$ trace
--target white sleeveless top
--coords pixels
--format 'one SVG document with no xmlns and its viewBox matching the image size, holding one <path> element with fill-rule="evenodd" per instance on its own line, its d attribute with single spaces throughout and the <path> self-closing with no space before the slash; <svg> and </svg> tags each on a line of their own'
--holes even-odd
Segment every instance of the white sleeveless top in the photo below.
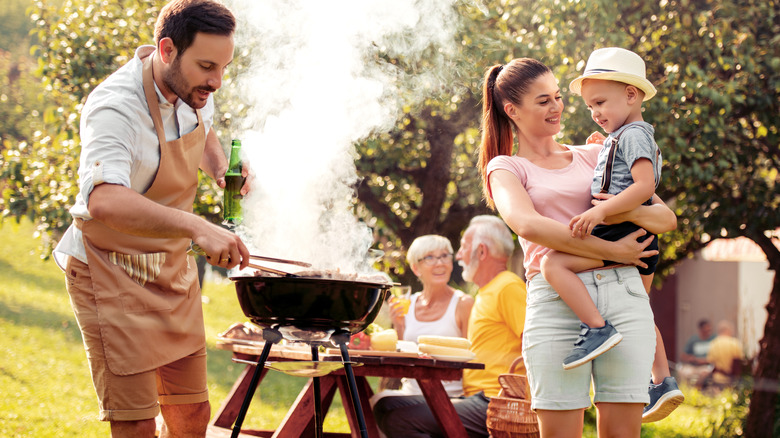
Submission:
<svg viewBox="0 0 780 438">
<path fill-rule="evenodd" d="M 416 293 L 412 295 L 409 310 L 405 317 L 405 326 L 403 340 L 416 342 L 419 335 L 431 335 L 455 337 L 461 337 L 462 335 L 456 321 L 456 310 L 458 301 L 465 293 L 456 289 L 452 296 L 447 308 L 440 319 L 433 321 L 418 321 L 414 311 L 416 302 L 421 293 Z M 449 396 L 458 396 L 462 394 L 462 380 L 455 381 L 443 381 L 443 386 Z M 421 394 L 421 391 L 415 379 L 403 378 L 401 391 L 411 394 Z"/>
</svg>

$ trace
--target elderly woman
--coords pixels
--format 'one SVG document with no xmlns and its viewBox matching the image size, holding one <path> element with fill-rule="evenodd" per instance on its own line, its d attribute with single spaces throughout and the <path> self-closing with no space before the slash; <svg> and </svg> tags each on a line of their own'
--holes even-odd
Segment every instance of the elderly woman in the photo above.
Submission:
<svg viewBox="0 0 780 438">
<path fill-rule="evenodd" d="M 407 262 L 422 284 L 422 291 L 412 294 L 408 312 L 404 314 L 402 305 L 394 301 L 391 309 L 391 319 L 400 339 L 416 342 L 419 335 L 433 335 L 459 337 L 466 337 L 468 320 L 474 301 L 473 297 L 448 285 L 453 268 L 453 249 L 449 240 L 439 235 L 423 235 L 414 240 L 407 252 Z M 445 388 L 451 396 L 458 396 L 462 391 L 461 381 L 445 383 Z M 402 391 L 408 394 L 419 392 L 413 379 L 404 379 Z"/>
</svg>

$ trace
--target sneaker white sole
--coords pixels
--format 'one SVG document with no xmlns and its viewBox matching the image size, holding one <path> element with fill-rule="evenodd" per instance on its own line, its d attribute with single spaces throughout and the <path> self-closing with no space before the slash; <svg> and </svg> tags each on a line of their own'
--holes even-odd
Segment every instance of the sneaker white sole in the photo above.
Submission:
<svg viewBox="0 0 780 438">
<path fill-rule="evenodd" d="M 683 394 L 680 390 L 672 390 L 662 395 L 651 410 L 643 413 L 642 423 L 647 423 L 659 421 L 665 418 L 673 412 L 678 406 L 684 402 L 685 398 Z"/>
<path fill-rule="evenodd" d="M 592 352 L 588 355 L 576 361 L 566 364 L 564 362 L 563 367 L 566 371 L 580 366 L 590 361 L 603 354 L 620 343 L 623 338 L 622 334 L 616 333 Z"/>
</svg>

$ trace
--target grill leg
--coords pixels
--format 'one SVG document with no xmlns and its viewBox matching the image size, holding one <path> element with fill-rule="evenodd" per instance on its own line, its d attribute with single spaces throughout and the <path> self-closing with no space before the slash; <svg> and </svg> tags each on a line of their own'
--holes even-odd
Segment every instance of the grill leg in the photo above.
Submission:
<svg viewBox="0 0 780 438">
<path fill-rule="evenodd" d="M 259 378 L 261 374 L 268 356 L 273 345 L 279 342 L 282 338 L 281 333 L 274 329 L 265 328 L 263 331 L 263 337 L 265 341 L 264 347 L 249 385 L 248 390 L 236 419 L 231 438 L 238 438 L 242 425 L 258 384 Z"/>
<path fill-rule="evenodd" d="M 312 379 L 314 396 L 314 411 L 315 433 L 315 438 L 323 438 L 323 420 L 321 396 L 320 377 L 313 377 Z M 315 344 L 311 344 L 311 351 L 312 361 L 318 361 L 318 346 Z"/>
<path fill-rule="evenodd" d="M 349 332 L 339 332 L 332 335 L 331 339 L 335 344 L 339 346 L 351 397 L 356 414 L 361 436 L 363 438 L 368 438 L 367 428 L 358 393 L 353 370 L 351 365 L 347 346 L 350 336 Z"/>
</svg>

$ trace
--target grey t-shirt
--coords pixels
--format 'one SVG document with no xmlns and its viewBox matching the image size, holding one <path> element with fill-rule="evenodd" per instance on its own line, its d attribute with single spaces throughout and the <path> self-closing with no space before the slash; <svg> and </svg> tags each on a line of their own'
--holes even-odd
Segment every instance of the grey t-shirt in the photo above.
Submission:
<svg viewBox="0 0 780 438">
<path fill-rule="evenodd" d="M 646 122 L 634 122 L 625 125 L 610 134 L 604 142 L 604 146 L 599 153 L 591 189 L 592 194 L 600 193 L 602 186 L 602 180 L 610 149 L 613 139 L 619 136 L 619 141 L 613 164 L 612 174 L 608 194 L 618 194 L 634 183 L 631 173 L 631 168 L 636 160 L 643 158 L 649 159 L 653 164 L 656 188 L 660 181 L 662 160 L 659 149 L 654 140 L 654 128 Z"/>
<path fill-rule="evenodd" d="M 712 334 L 708 339 L 703 339 L 697 334 L 693 334 L 688 340 L 684 348 L 685 353 L 702 359 L 706 358 L 709 350 L 711 341 L 715 338 L 716 334 Z"/>
</svg>

